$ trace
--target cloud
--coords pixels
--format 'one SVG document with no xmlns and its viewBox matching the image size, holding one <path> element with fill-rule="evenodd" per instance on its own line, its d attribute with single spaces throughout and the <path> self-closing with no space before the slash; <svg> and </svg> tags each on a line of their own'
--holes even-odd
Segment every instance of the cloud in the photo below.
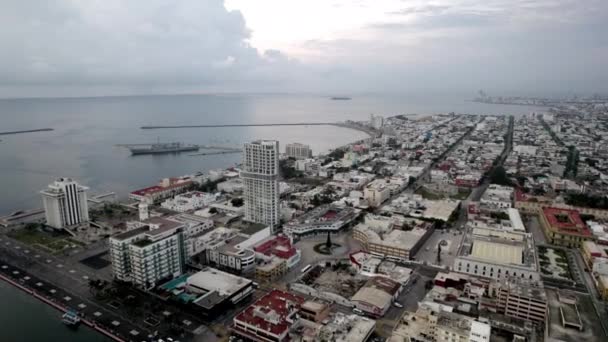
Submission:
<svg viewBox="0 0 608 342">
<path fill-rule="evenodd" d="M 43 2 L 16 0 L 3 3 L 0 17 L 3 27 L 0 37 L 3 52 L 0 56 L 0 85 L 127 85 L 143 86 L 154 84 L 191 84 L 214 85 L 231 82 L 258 73 L 255 68 L 267 68 L 268 64 L 286 62 L 275 51 L 262 56 L 248 43 L 250 32 L 241 13 L 237 11 L 227 11 L 222 0 L 187 0 L 181 1 L 159 0 L 135 1 L 104 0 L 95 1 L 51 0 Z"/>
<path fill-rule="evenodd" d="M 396 91 L 416 89 L 514 89 L 518 90 L 559 89 L 589 91 L 608 91 L 608 1 L 589 0 L 582 4 L 577 0 L 380 0 L 376 1 L 320 0 L 303 3 L 298 0 L 235 1 L 231 10 L 226 9 L 223 0 L 155 0 L 139 1 L 117 0 L 4 0 L 0 10 L 0 47 L 0 96 L 138 93 L 221 91 L 372 91 Z M 275 35 L 259 41 L 287 43 L 261 51 L 254 45 L 256 34 Z"/>
</svg>

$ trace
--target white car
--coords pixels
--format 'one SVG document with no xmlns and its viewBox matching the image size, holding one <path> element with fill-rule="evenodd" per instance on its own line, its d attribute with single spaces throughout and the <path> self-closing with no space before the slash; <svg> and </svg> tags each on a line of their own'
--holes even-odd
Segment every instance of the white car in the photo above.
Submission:
<svg viewBox="0 0 608 342">
<path fill-rule="evenodd" d="M 393 305 L 398 308 L 403 308 L 403 305 L 397 302 L 394 302 Z"/>
</svg>

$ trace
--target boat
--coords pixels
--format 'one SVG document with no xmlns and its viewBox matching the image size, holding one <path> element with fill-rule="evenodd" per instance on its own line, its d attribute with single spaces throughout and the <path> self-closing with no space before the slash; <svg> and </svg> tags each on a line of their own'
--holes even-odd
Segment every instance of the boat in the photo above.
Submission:
<svg viewBox="0 0 608 342">
<path fill-rule="evenodd" d="M 70 310 L 69 310 L 62 315 L 62 322 L 66 325 L 70 327 L 77 327 L 81 321 L 81 319 L 79 315 L 76 311 Z"/>
<path fill-rule="evenodd" d="M 172 142 L 170 143 L 158 143 L 142 146 L 133 147 L 129 147 L 129 149 L 133 155 L 144 154 L 153 154 L 172 153 L 188 151 L 197 151 L 201 148 L 197 145 L 189 144 L 184 144 L 180 142 Z"/>
<path fill-rule="evenodd" d="M 339 96 L 334 96 L 336 97 L 331 97 L 331 100 L 351 100 L 351 97 Z"/>
</svg>

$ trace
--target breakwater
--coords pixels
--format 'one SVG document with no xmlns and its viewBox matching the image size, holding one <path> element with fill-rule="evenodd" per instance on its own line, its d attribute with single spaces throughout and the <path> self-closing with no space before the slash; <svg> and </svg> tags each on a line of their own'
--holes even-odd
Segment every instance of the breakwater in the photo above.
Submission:
<svg viewBox="0 0 608 342">
<path fill-rule="evenodd" d="M 12 131 L 0 132 L 0 135 L 10 135 L 17 134 L 30 133 L 39 132 L 52 131 L 55 129 L 49 128 L 44 128 L 40 129 L 24 130 Z"/>
</svg>

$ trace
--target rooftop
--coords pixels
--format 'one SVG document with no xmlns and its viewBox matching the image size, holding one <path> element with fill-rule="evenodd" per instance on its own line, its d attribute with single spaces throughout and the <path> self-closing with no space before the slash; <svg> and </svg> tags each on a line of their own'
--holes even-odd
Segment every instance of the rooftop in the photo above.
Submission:
<svg viewBox="0 0 608 342">
<path fill-rule="evenodd" d="M 207 308 L 211 308 L 225 299 L 230 297 L 244 288 L 250 285 L 253 281 L 209 267 L 189 276 L 186 282 L 190 291 L 203 295 L 195 300 L 195 304 Z"/>
<path fill-rule="evenodd" d="M 237 321 L 255 327 L 260 330 L 266 331 L 275 335 L 281 335 L 287 332 L 293 323 L 291 316 L 297 312 L 306 299 L 294 294 L 278 290 L 273 290 L 262 297 L 236 316 L 234 318 L 235 324 Z"/>
<path fill-rule="evenodd" d="M 549 229 L 562 234 L 592 237 L 592 233 L 591 231 L 582 220 L 578 211 L 569 209 L 556 208 L 552 207 L 543 208 L 543 215 L 549 224 Z"/>
<path fill-rule="evenodd" d="M 478 258 L 489 260 L 495 262 L 499 262 L 511 264 L 522 264 L 523 262 L 522 246 L 509 245 L 481 240 L 475 240 L 473 243 L 473 247 L 471 255 Z"/>
</svg>

